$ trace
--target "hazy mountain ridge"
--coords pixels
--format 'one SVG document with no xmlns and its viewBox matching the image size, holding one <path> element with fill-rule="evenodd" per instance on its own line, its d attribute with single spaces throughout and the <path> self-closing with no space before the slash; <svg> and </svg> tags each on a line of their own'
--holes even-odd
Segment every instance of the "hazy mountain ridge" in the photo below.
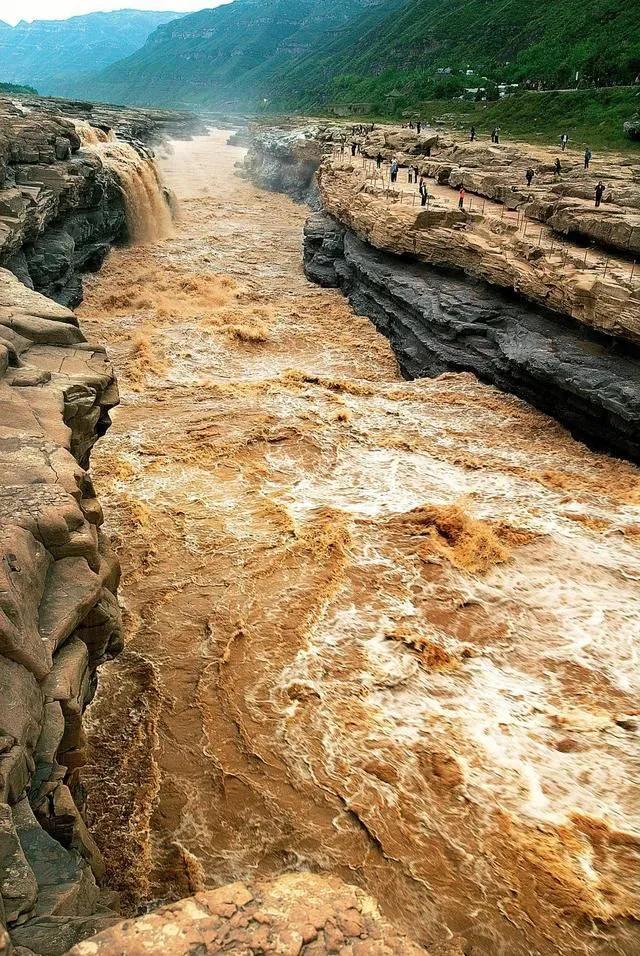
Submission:
<svg viewBox="0 0 640 956">
<path fill-rule="evenodd" d="M 22 21 L 14 28 L 0 20 L 0 79 L 5 82 L 32 85 L 44 94 L 64 94 L 71 84 L 77 84 L 79 78 L 102 69 L 139 49 L 158 26 L 182 15 L 174 12 L 158 12 L 134 10 L 121 10 L 110 13 L 94 13 L 62 20 L 36 20 L 31 23 Z"/>
<path fill-rule="evenodd" d="M 353 17 L 373 7 L 383 7 L 387 0 L 343 0 L 339 3 L 329 3 L 325 0 L 236 0 L 231 4 L 187 15 L 179 21 L 160 27 L 137 53 L 107 69 L 91 80 L 89 91 L 95 97 L 144 104 L 152 102 L 202 106 L 237 104 L 251 106 L 260 103 L 273 87 L 273 78 L 282 76 L 292 63 L 334 39 Z"/>
</svg>

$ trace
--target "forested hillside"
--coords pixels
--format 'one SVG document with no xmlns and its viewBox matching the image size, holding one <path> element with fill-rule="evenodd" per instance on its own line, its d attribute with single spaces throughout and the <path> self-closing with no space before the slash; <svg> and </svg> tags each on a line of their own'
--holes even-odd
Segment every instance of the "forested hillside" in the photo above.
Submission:
<svg viewBox="0 0 640 956">
<path fill-rule="evenodd" d="M 353 16 L 372 7 L 383 8 L 389 0 L 341 0 L 335 3 L 324 0 L 236 0 L 232 4 L 192 14 L 158 29 L 139 52 L 101 73 L 90 85 L 90 95 L 114 101 L 142 104 L 190 105 L 211 107 L 235 104 L 253 107 L 261 103 L 294 63 L 335 39 Z"/>
<path fill-rule="evenodd" d="M 578 85 L 632 84 L 640 71 L 640 4 L 617 0 L 536 0 L 413 0 L 407 0 L 399 6 L 393 2 L 384 20 L 369 24 L 366 16 L 354 22 L 342 35 L 301 60 L 274 86 L 273 92 L 281 105 L 342 103 L 368 101 L 374 111 L 404 107 L 428 98 L 459 95 L 467 88 L 484 87 L 497 98 L 497 83 L 517 83 L 531 87 L 563 88 Z"/>
</svg>

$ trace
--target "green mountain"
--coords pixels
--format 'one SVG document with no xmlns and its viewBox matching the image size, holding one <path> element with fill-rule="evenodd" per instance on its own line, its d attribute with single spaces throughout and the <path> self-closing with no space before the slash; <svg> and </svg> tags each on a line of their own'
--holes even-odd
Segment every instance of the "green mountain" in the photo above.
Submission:
<svg viewBox="0 0 640 956">
<path fill-rule="evenodd" d="M 530 87 L 559 88 L 576 86 L 576 73 L 580 85 L 632 84 L 640 71 L 640 4 L 619 0 L 516 0 L 404 0 L 399 9 L 393 3 L 386 17 L 368 23 L 368 14 L 352 22 L 340 36 L 297 61 L 285 76 L 280 76 L 271 93 L 279 107 L 307 107 L 368 101 L 374 113 L 398 109 L 435 97 L 451 97 L 481 86 L 497 99 L 497 83 L 517 83 Z"/>
<path fill-rule="evenodd" d="M 188 15 L 155 31 L 141 50 L 103 71 L 91 80 L 84 93 L 96 98 L 142 105 L 155 104 L 160 105 L 222 107 L 231 105 L 251 108 L 261 104 L 279 78 L 285 75 L 290 65 L 336 39 L 352 18 L 361 12 L 388 8 L 390 0 L 236 0 L 228 5 Z"/>
<path fill-rule="evenodd" d="M 398 114 L 435 98 L 451 100 L 468 89 L 483 88 L 490 99 L 498 99 L 498 83 L 518 83 L 529 88 L 560 88 L 581 85 L 632 84 L 640 71 L 640 3 L 621 0 L 498 0 L 238 0 L 225 6 L 189 15 L 158 28 L 139 51 L 102 71 L 83 87 L 85 94 L 108 100 L 146 104 L 277 110 L 305 110 L 362 107 L 374 115 Z"/>
<path fill-rule="evenodd" d="M 61 95 L 67 92 L 71 83 L 77 84 L 79 77 L 99 70 L 140 48 L 149 36 L 158 26 L 178 17 L 178 13 L 131 10 L 122 10 L 112 13 L 98 13 L 61 20 L 21 22 L 13 28 L 0 20 L 0 75 L 6 82 L 35 85 L 42 94 Z"/>
</svg>

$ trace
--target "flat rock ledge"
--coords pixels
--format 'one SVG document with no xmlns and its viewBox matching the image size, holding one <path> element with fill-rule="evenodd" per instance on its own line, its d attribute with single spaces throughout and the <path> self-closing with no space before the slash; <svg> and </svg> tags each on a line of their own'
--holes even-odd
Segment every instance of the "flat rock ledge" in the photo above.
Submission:
<svg viewBox="0 0 640 956">
<path fill-rule="evenodd" d="M 109 425 L 109 411 L 118 401 L 116 382 L 104 350 L 87 342 L 72 312 L 24 286 L 11 272 L 0 268 L 0 954 L 28 951 L 47 956 L 60 956 L 81 939 L 114 922 L 113 899 L 96 885 L 104 871 L 100 854 L 84 822 L 81 771 L 85 758 L 82 714 L 95 693 L 97 666 L 119 653 L 122 645 L 120 614 L 116 594 L 120 567 L 101 528 L 103 517 L 87 467 L 92 446 Z"/>
<path fill-rule="evenodd" d="M 68 956 L 145 956 L 163 953 L 179 956 L 230 953 L 293 956 L 428 956 L 427 951 L 384 919 L 373 900 L 356 887 L 344 884 L 338 878 L 296 873 L 283 876 L 274 881 L 248 885 L 235 883 L 162 908 L 136 920 L 127 920 L 74 947 Z M 453 954 L 461 951 L 450 947 L 446 952 Z"/>
</svg>

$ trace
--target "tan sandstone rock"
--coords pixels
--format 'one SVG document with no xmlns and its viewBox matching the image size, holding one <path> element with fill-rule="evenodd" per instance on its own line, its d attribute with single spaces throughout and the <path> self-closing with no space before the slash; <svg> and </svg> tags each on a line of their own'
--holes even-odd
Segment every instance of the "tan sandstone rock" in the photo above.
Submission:
<svg viewBox="0 0 640 956">
<path fill-rule="evenodd" d="M 322 956 L 329 953 L 350 956 L 427 956 L 427 951 L 393 926 L 382 917 L 374 901 L 362 891 L 335 878 L 302 873 L 283 875 L 275 881 L 248 886 L 241 882 L 210 891 L 168 906 L 136 920 L 127 920 L 74 947 L 68 956 L 147 956 L 151 953 L 179 956 L 195 953 L 199 955 L 225 953 L 295 956 Z"/>
</svg>

